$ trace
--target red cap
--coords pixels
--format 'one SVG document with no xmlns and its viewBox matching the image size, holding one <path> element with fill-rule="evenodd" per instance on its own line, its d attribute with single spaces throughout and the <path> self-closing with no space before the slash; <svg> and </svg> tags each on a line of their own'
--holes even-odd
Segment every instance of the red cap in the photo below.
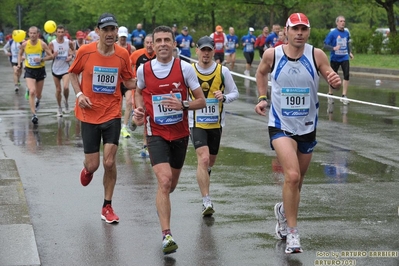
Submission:
<svg viewBox="0 0 399 266">
<path fill-rule="evenodd" d="M 286 27 L 292 27 L 298 25 L 304 25 L 308 27 L 310 27 L 310 23 L 308 18 L 307 17 L 307 16 L 302 13 L 295 13 L 291 14 L 286 23 Z"/>
<path fill-rule="evenodd" d="M 76 38 L 79 38 L 77 39 L 81 38 L 85 38 L 85 34 L 81 31 L 77 31 L 76 34 Z"/>
<path fill-rule="evenodd" d="M 222 26 L 218 25 L 218 27 L 217 25 L 215 29 L 216 31 L 217 32 L 223 32 L 223 30 Z"/>
</svg>

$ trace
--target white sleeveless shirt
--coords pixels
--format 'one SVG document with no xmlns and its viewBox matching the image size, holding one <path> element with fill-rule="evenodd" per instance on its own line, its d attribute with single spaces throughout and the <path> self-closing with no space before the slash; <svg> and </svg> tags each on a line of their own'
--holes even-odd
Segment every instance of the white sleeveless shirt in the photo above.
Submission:
<svg viewBox="0 0 399 266">
<path fill-rule="evenodd" d="M 58 54 L 54 59 L 52 65 L 52 72 L 57 75 L 62 75 L 68 73 L 69 66 L 69 62 L 64 61 L 67 59 L 69 52 L 69 42 L 71 41 L 64 39 L 63 43 L 58 43 L 56 39 L 52 41 L 54 49 L 53 48 L 54 52 L 58 52 Z"/>
<path fill-rule="evenodd" d="M 273 69 L 271 73 L 272 88 L 271 93 L 271 107 L 269 113 L 269 119 L 268 126 L 275 127 L 291 133 L 295 135 L 302 135 L 310 133 L 314 131 L 317 125 L 319 104 L 317 93 L 319 84 L 319 74 L 315 65 L 314 54 L 314 47 L 305 43 L 304 53 L 300 58 L 294 61 L 289 59 L 284 53 L 282 45 L 275 48 L 275 57 Z"/>
</svg>

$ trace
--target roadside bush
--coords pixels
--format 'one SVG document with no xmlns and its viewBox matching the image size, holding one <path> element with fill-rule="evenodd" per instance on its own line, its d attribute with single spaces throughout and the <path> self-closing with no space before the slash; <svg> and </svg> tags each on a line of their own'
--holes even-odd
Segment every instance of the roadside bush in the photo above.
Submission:
<svg viewBox="0 0 399 266">
<path fill-rule="evenodd" d="M 324 44 L 324 40 L 329 32 L 328 30 L 324 29 L 311 28 L 310 36 L 309 39 L 309 43 L 318 48 L 323 48 Z"/>
<path fill-rule="evenodd" d="M 399 34 L 395 35 L 393 35 L 389 36 L 389 40 L 387 44 L 387 47 L 390 54 L 399 54 Z"/>
<path fill-rule="evenodd" d="M 381 54 L 382 49 L 384 45 L 383 44 L 384 38 L 382 33 L 376 33 L 371 39 L 371 50 L 373 54 Z"/>
<path fill-rule="evenodd" d="M 351 49 L 356 53 L 362 53 L 366 54 L 367 53 L 370 46 L 370 37 L 372 34 L 367 30 L 361 30 L 353 29 L 355 30 L 351 31 L 351 40 L 352 38 Z"/>
</svg>

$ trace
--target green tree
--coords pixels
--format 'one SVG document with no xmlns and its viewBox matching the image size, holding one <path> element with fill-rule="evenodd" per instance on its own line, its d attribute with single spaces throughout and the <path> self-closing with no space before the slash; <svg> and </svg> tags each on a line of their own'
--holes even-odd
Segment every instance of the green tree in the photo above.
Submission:
<svg viewBox="0 0 399 266">
<path fill-rule="evenodd" d="M 377 4 L 385 9 L 387 14 L 388 25 L 390 29 L 390 34 L 394 36 L 397 34 L 395 20 L 395 14 L 394 10 L 395 4 L 399 2 L 399 0 L 375 0 Z"/>
</svg>

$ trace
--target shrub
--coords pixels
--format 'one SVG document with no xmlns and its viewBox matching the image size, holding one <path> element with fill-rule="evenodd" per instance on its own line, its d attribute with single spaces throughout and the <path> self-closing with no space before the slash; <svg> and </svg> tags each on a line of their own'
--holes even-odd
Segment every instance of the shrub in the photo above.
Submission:
<svg viewBox="0 0 399 266">
<path fill-rule="evenodd" d="M 381 50 L 382 52 L 384 38 L 382 33 L 378 32 L 376 33 L 375 33 L 371 39 L 371 50 L 373 54 L 381 54 Z"/>
<path fill-rule="evenodd" d="M 309 43 L 316 47 L 321 48 L 323 48 L 324 44 L 324 40 L 329 32 L 329 31 L 325 29 L 321 29 L 313 28 L 312 27 L 309 39 Z"/>
<path fill-rule="evenodd" d="M 370 46 L 370 36 L 373 34 L 368 30 L 361 30 L 353 29 L 355 30 L 351 31 L 351 40 L 352 38 L 351 48 L 354 52 L 359 53 L 367 53 Z"/>
<path fill-rule="evenodd" d="M 394 54 L 399 54 L 399 34 L 395 34 L 397 35 L 391 35 L 389 36 L 389 40 L 387 44 L 387 46 L 389 53 Z"/>
</svg>

